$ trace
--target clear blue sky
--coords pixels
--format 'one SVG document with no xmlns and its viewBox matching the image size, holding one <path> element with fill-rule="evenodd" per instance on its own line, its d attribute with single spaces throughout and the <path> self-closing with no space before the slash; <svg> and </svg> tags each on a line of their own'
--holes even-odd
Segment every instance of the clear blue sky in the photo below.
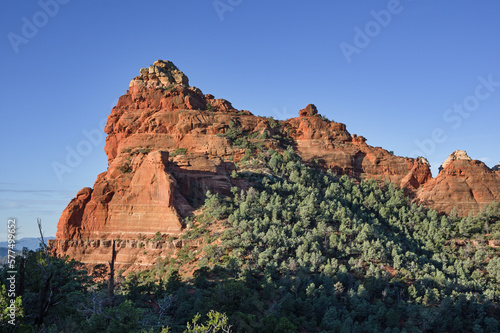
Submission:
<svg viewBox="0 0 500 333">
<path fill-rule="evenodd" d="M 51 0 L 43 7 L 38 1 L 4 1 L 0 4 L 1 92 L 0 225 L 0 239 L 5 239 L 7 218 L 16 217 L 20 226 L 18 238 L 36 236 L 36 217 L 42 218 L 46 236 L 55 235 L 57 221 L 64 208 L 82 187 L 92 187 L 97 175 L 108 168 L 102 139 L 88 145 L 83 131 L 98 129 L 119 97 L 126 92 L 131 79 L 157 59 L 172 60 L 190 79 L 190 83 L 205 92 L 231 101 L 236 108 L 249 110 L 255 114 L 283 119 L 297 115 L 298 111 L 309 103 L 315 103 L 322 115 L 347 125 L 349 132 L 365 136 L 368 144 L 383 147 L 403 156 L 425 155 L 431 163 L 434 173 L 447 156 L 456 149 L 465 149 L 473 159 L 481 159 L 491 167 L 500 161 L 499 140 L 500 76 L 500 4 L 497 0 L 469 1 L 404 0 L 398 1 L 329 1 L 196 0 L 162 1 L 59 0 L 57 9 Z M 67 148 L 86 152 L 80 161 L 72 161 L 71 173 L 65 173 L 59 180 L 53 169 L 54 162 L 66 164 Z"/>
</svg>

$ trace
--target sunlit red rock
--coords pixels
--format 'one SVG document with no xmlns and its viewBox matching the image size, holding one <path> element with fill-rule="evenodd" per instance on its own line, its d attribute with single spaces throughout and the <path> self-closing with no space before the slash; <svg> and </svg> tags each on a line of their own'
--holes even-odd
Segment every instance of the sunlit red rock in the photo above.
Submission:
<svg viewBox="0 0 500 333">
<path fill-rule="evenodd" d="M 246 190 L 249 185 L 244 179 L 233 179 L 230 175 L 237 168 L 236 164 L 245 154 L 246 148 L 236 148 L 224 134 L 235 126 L 245 135 L 256 134 L 264 147 L 283 150 L 288 146 L 281 141 L 291 142 L 296 152 L 307 164 L 332 169 L 339 175 L 346 174 L 357 179 L 374 178 L 382 182 L 387 179 L 404 188 L 407 194 L 419 201 L 440 211 L 448 212 L 456 205 L 462 215 L 494 200 L 499 200 L 499 187 L 500 171 L 493 171 L 478 161 L 473 161 L 461 152 L 455 153 L 443 165 L 443 169 L 434 180 L 431 175 L 429 163 L 423 158 L 401 158 L 382 148 L 369 146 L 364 137 L 349 133 L 344 124 L 330 121 L 320 115 L 314 105 L 310 104 L 298 112 L 300 116 L 284 121 L 276 121 L 270 118 L 255 116 L 248 111 L 237 110 L 228 101 L 203 93 L 199 88 L 189 86 L 189 79 L 171 62 L 158 60 L 151 67 L 140 69 L 140 75 L 133 79 L 126 94 L 121 97 L 108 118 L 105 130 L 107 134 L 105 149 L 108 159 L 108 169 L 97 177 L 93 189 L 83 188 L 63 212 L 59 221 L 56 240 L 52 242 L 54 252 L 71 256 L 87 263 L 103 263 L 108 257 L 111 239 L 121 239 L 126 245 L 118 248 L 118 258 L 124 262 L 135 262 L 140 254 L 135 241 L 138 236 L 177 235 L 186 228 L 184 220 L 202 205 L 207 191 L 229 195 L 232 185 Z M 143 258 L 145 264 L 153 264 L 157 258 Z M 168 244 L 161 254 L 176 244 Z"/>
<path fill-rule="evenodd" d="M 453 208 L 457 209 L 459 215 L 465 216 L 470 212 L 478 212 L 480 208 L 494 201 L 500 201 L 500 172 L 490 169 L 482 162 L 478 160 L 472 160 L 465 151 L 456 151 L 450 155 L 448 159 L 441 166 L 440 171 L 437 177 L 432 179 L 419 189 L 417 193 L 417 197 L 419 201 L 439 211 L 450 213 Z"/>
</svg>

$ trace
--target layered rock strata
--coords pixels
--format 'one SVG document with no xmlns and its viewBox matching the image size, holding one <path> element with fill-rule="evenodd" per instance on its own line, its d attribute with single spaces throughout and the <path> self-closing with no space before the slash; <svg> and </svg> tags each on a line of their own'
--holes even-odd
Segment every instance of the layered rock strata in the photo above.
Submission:
<svg viewBox="0 0 500 333">
<path fill-rule="evenodd" d="M 460 216 L 465 216 L 471 212 L 478 212 L 483 207 L 495 201 L 500 201 L 500 171 L 488 168 L 484 163 L 478 160 L 472 160 L 465 151 L 454 151 L 441 166 L 438 176 L 425 183 L 417 192 L 417 197 L 420 202 L 437 210 L 438 211 L 450 213 L 454 207 Z"/>
</svg>

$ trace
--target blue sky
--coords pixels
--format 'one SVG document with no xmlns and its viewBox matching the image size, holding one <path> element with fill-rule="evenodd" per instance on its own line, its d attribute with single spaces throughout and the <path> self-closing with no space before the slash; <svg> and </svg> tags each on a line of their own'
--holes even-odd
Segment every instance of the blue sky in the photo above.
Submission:
<svg viewBox="0 0 500 333">
<path fill-rule="evenodd" d="M 0 225 L 0 239 L 6 238 L 7 218 L 18 218 L 18 238 L 36 236 L 36 217 L 42 218 L 46 236 L 55 235 L 58 218 L 65 207 L 82 187 L 92 187 L 97 175 L 107 169 L 103 138 L 98 133 L 119 96 L 125 93 L 131 79 L 157 59 L 172 60 L 190 79 L 190 83 L 205 92 L 231 101 L 236 108 L 249 110 L 255 114 L 283 119 L 295 116 L 308 103 L 315 103 L 322 115 L 347 125 L 349 131 L 366 137 L 370 145 L 381 146 L 402 156 L 424 155 L 430 160 L 434 174 L 450 153 L 458 149 L 466 150 L 472 158 L 481 159 L 491 167 L 500 161 L 499 141 L 500 73 L 500 3 L 494 0 L 453 2 L 432 0 L 340 1 L 182 0 L 177 1 L 44 0 L 40 1 L 4 1 L 0 4 L 1 92 Z M 53 168 L 58 162 L 72 170 L 58 177 Z M 73 157 L 65 161 L 73 150 L 80 158 Z"/>
</svg>

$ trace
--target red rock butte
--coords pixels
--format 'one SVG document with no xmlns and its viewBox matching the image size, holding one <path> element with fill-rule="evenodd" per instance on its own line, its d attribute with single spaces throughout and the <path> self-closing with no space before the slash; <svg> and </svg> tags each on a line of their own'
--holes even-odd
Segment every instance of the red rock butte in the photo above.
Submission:
<svg viewBox="0 0 500 333">
<path fill-rule="evenodd" d="M 121 97 L 108 118 L 105 130 L 107 134 L 105 149 L 108 160 L 107 171 L 98 175 L 93 187 L 80 190 L 61 215 L 57 229 L 56 239 L 50 243 L 57 254 L 65 254 L 87 263 L 107 262 L 111 239 L 121 239 L 122 254 L 116 260 L 130 263 L 137 259 L 137 235 L 151 237 L 156 234 L 180 234 L 184 228 L 184 219 L 201 206 L 207 191 L 230 196 L 230 187 L 249 188 L 245 180 L 230 178 L 231 171 L 236 170 L 236 163 L 245 156 L 246 149 L 234 144 L 228 135 L 228 131 L 251 138 L 259 137 L 262 147 L 283 151 L 289 144 L 304 161 L 357 179 L 372 178 L 379 180 L 388 179 L 404 189 L 411 198 L 442 212 L 449 212 L 455 207 L 462 216 L 500 198 L 500 171 L 488 168 L 484 163 L 471 159 L 464 153 L 452 153 L 436 178 L 432 178 L 428 161 L 423 158 L 414 159 L 396 156 L 384 149 L 367 145 L 364 137 L 349 133 L 344 124 L 331 121 L 321 116 L 315 106 L 311 104 L 299 111 L 299 117 L 281 121 L 254 115 L 248 111 L 236 110 L 228 101 L 203 93 L 200 89 L 190 86 L 188 78 L 172 62 L 158 60 L 148 68 L 142 68 L 139 75 L 131 81 L 127 93 Z M 150 246 L 157 252 L 179 245 L 174 242 Z"/>
</svg>

